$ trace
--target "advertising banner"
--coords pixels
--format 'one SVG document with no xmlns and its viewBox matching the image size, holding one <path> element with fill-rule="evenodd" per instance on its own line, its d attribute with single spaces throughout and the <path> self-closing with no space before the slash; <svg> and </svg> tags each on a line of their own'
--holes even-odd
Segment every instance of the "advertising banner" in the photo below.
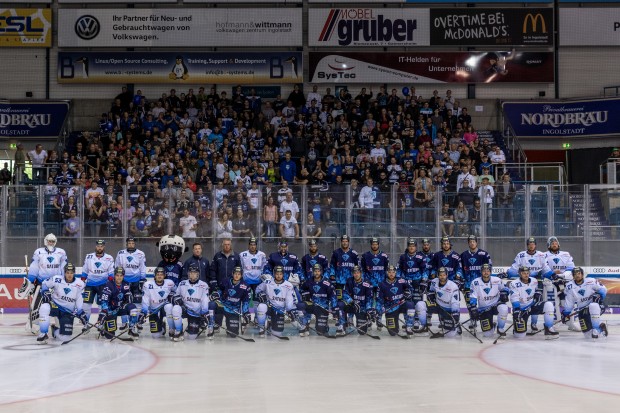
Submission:
<svg viewBox="0 0 620 413">
<path fill-rule="evenodd" d="M 83 52 L 60 52 L 58 58 L 57 79 L 59 83 L 143 83 L 194 84 L 198 83 L 235 84 L 251 83 L 256 84 L 275 84 L 298 83 L 303 81 L 303 65 L 301 52 L 139 52 Z"/>
<path fill-rule="evenodd" d="M 432 45 L 463 46 L 482 46 L 486 45 L 507 46 L 549 46 L 553 45 L 554 24 L 553 19 L 553 8 L 507 8 L 501 9 L 481 8 L 452 8 L 450 9 L 430 9 L 431 25 L 430 41 Z"/>
<path fill-rule="evenodd" d="M 356 52 L 335 53 L 331 52 L 309 52 L 309 66 L 310 82 L 325 83 L 341 82 L 358 83 L 476 83 L 507 82 L 524 83 L 542 82 L 546 83 L 553 82 L 553 53 L 549 52 L 497 52 L 372 52 L 368 53 Z"/>
<path fill-rule="evenodd" d="M 0 138 L 16 137 L 20 139 L 29 138 L 52 137 L 58 137 L 61 133 L 70 105 L 68 101 L 44 102 L 16 102 L 0 101 Z"/>
<path fill-rule="evenodd" d="M 52 47 L 52 13 L 51 9 L 39 8 L 19 8 L 15 9 L 0 9 L 0 47 Z"/>
<path fill-rule="evenodd" d="M 223 9 L 197 9 L 186 8 L 182 9 L 59 9 L 58 47 L 176 47 L 261 46 L 269 47 L 302 46 L 302 10 L 297 8 Z"/>
<path fill-rule="evenodd" d="M 455 4 L 472 4 L 483 3 L 487 4 L 492 3 L 515 3 L 515 0 L 484 0 L 480 1 L 464 0 L 381 0 L 379 3 L 408 3 L 425 5 L 446 3 Z M 336 1 L 332 0 L 308 0 L 309 3 L 323 3 L 321 4 L 330 3 L 378 3 L 376 0 L 340 0 Z M 532 0 L 527 3 L 553 3 L 551 0 Z M 567 1 L 579 2 L 579 0 L 560 0 L 560 2 Z M 597 2 L 597 0 L 588 0 L 585 2 Z M 611 2 L 615 0 L 606 0 L 605 1 Z M 190 0 L 193 1 L 201 1 L 199 0 Z M 188 3 L 188 0 L 184 1 Z"/>
<path fill-rule="evenodd" d="M 560 29 L 559 46 L 616 46 L 620 45 L 620 9 L 616 8 L 561 8 L 559 12 Z"/>
<path fill-rule="evenodd" d="M 347 47 L 374 46 L 429 46 L 429 9 L 409 8 L 405 9 L 367 8 L 355 7 L 357 8 L 309 8 L 309 22 L 308 26 L 309 38 L 309 46 L 324 46 Z"/>
<path fill-rule="evenodd" d="M 599 99 L 571 101 L 502 102 L 504 115 L 519 138 L 527 138 L 556 137 L 560 138 L 573 137 L 590 137 L 620 135 L 620 119 L 617 115 L 620 110 L 620 98 L 612 98 L 608 99 Z"/>
</svg>

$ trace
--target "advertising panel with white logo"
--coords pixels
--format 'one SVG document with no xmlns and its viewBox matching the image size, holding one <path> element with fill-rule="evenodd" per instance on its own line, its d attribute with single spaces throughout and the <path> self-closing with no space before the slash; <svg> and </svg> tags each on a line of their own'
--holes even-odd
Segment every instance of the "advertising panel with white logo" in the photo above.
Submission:
<svg viewBox="0 0 620 413">
<path fill-rule="evenodd" d="M 285 8 L 235 9 L 194 9 L 190 8 L 178 9 L 59 9 L 58 40 L 59 47 L 204 47 L 230 46 L 302 47 L 302 10 L 298 8 Z"/>
</svg>

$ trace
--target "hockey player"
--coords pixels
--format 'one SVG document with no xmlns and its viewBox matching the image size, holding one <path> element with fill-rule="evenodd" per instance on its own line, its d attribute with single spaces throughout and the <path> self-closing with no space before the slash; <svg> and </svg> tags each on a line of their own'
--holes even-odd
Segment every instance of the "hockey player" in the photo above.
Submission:
<svg viewBox="0 0 620 413">
<path fill-rule="evenodd" d="M 183 338 L 183 318 L 187 318 L 187 335 L 189 339 L 196 339 L 199 333 L 203 318 L 206 318 L 208 322 L 212 321 L 209 315 L 209 291 L 208 284 L 204 281 L 200 280 L 200 268 L 195 263 L 188 268 L 188 278 L 181 281 L 176 290 L 173 300 L 173 305 L 171 313 L 174 327 L 173 341 L 181 341 Z M 207 332 L 212 334 L 213 330 L 212 323 L 210 323 Z"/>
<path fill-rule="evenodd" d="M 97 297 L 97 304 L 101 306 L 101 293 L 106 283 L 113 278 L 114 272 L 114 258 L 109 254 L 105 253 L 105 240 L 100 239 L 96 241 L 95 252 L 86 255 L 82 270 L 82 281 L 86 281 L 86 286 L 84 290 L 84 310 L 88 319 L 90 319 L 92 306 L 95 301 L 95 297 Z"/>
<path fill-rule="evenodd" d="M 150 330 L 154 338 L 165 337 L 165 332 L 164 318 L 166 316 L 172 336 L 175 329 L 172 314 L 172 310 L 173 306 L 170 302 L 176 289 L 174 281 L 170 279 L 166 279 L 166 273 L 163 267 L 158 267 L 155 269 L 154 280 L 149 280 L 144 284 L 141 311 L 139 317 L 138 324 L 143 324 L 149 315 Z"/>
<path fill-rule="evenodd" d="M 26 329 L 35 334 L 36 332 L 34 325 L 39 322 L 39 311 L 42 301 L 42 297 L 39 285 L 44 281 L 55 275 L 61 275 L 67 261 L 66 252 L 60 248 L 56 248 L 57 239 L 53 233 L 49 233 L 44 239 L 44 247 L 36 249 L 33 255 L 30 264 L 26 270 L 27 274 L 24 278 L 23 283 L 18 291 L 18 295 L 21 299 L 28 297 L 29 309 L 29 318 L 26 324 Z M 34 302 L 32 302 L 32 296 L 34 296 Z"/>
<path fill-rule="evenodd" d="M 380 243 L 378 237 L 373 237 L 370 242 L 371 246 L 371 249 L 363 254 L 361 258 L 360 263 L 363 273 L 364 279 L 370 283 L 376 291 L 380 282 L 384 281 L 389 263 L 388 255 L 379 249 Z"/>
<path fill-rule="evenodd" d="M 392 265 L 388 265 L 386 279 L 379 283 L 376 307 L 379 319 L 384 312 L 388 331 L 391 336 L 397 335 L 399 331 L 399 316 L 402 312 L 405 316 L 406 330 L 407 336 L 413 335 L 413 325 L 415 313 L 415 309 L 414 305 L 411 301 L 412 297 L 412 291 L 407 281 L 401 278 L 396 278 L 396 268 Z"/>
<path fill-rule="evenodd" d="M 425 237 L 422 241 L 422 248 L 420 252 L 424 258 L 427 274 L 428 275 L 429 264 L 432 259 L 434 255 L 434 254 L 431 249 L 431 243 L 430 239 L 426 238 Z"/>
<path fill-rule="evenodd" d="M 580 267 L 575 267 L 572 271 L 572 280 L 567 283 L 565 288 L 566 302 L 562 315 L 563 321 L 567 321 L 575 305 L 580 321 L 581 330 L 586 338 L 591 338 L 596 339 L 601 335 L 605 337 L 609 334 L 605 323 L 601 321 L 601 315 L 604 311 L 604 307 L 603 302 L 607 292 L 606 287 L 599 283 L 598 280 L 591 278 L 585 278 L 584 270 Z"/>
<path fill-rule="evenodd" d="M 312 277 L 313 268 L 316 263 L 321 264 L 324 273 L 328 272 L 329 263 L 328 262 L 326 256 L 318 252 L 318 242 L 314 239 L 308 240 L 308 245 L 309 253 L 303 256 L 301 261 L 301 265 L 302 269 L 305 279 Z"/>
<path fill-rule="evenodd" d="M 167 235 L 162 237 L 156 245 L 159 247 L 159 251 L 162 258 L 158 265 L 158 267 L 164 268 L 166 279 L 170 279 L 174 282 L 175 286 L 178 285 L 182 278 L 183 269 L 182 264 L 179 260 L 183 253 L 187 251 L 183 238 L 175 235 Z"/>
<path fill-rule="evenodd" d="M 447 330 L 442 336 L 445 337 L 455 337 L 461 333 L 459 326 L 460 314 L 460 294 L 458 285 L 454 282 L 448 279 L 448 272 L 446 268 L 441 267 L 437 269 L 437 277 L 430 281 L 426 302 L 422 300 L 416 304 L 416 312 L 422 324 L 423 329 L 426 330 L 426 318 L 427 314 L 438 314 L 441 326 Z"/>
<path fill-rule="evenodd" d="M 234 267 L 232 278 L 227 279 L 224 283 L 222 287 L 221 293 L 216 291 L 211 293 L 212 301 L 209 306 L 210 314 L 214 314 L 214 322 L 217 327 L 221 326 L 223 321 L 224 316 L 226 316 L 226 329 L 237 334 L 243 334 L 242 327 L 251 322 L 249 310 L 250 293 L 251 289 L 242 278 L 242 267 Z M 206 337 L 210 338 L 214 335 L 209 329 Z M 231 334 L 227 333 L 231 337 L 235 337 Z"/>
<path fill-rule="evenodd" d="M 336 320 L 340 320 L 339 309 L 334 289 L 328 279 L 324 276 L 323 267 L 318 263 L 313 266 L 313 276 L 309 278 L 301 285 L 300 289 L 302 300 L 297 306 L 298 310 L 304 315 L 300 317 L 303 329 L 299 331 L 301 337 L 309 335 L 309 330 L 308 325 L 312 314 L 316 319 L 315 328 L 318 333 L 322 335 L 328 335 L 329 331 L 328 318 L 329 313 L 332 312 Z M 344 335 L 344 329 L 342 324 L 338 322 L 336 335 Z"/>
<path fill-rule="evenodd" d="M 259 329 L 259 337 L 265 336 L 267 318 L 270 318 L 270 332 L 274 335 L 281 336 L 284 329 L 284 314 L 289 312 L 289 316 L 294 319 L 296 315 L 291 313 L 296 310 L 294 289 L 292 284 L 284 279 L 284 271 L 283 267 L 278 265 L 273 269 L 273 276 L 267 274 L 263 274 L 263 281 L 257 288 L 256 292 L 259 299 L 260 303 L 257 307 L 256 316 Z"/>
<path fill-rule="evenodd" d="M 279 251 L 270 254 L 265 268 L 267 273 L 272 274 L 275 267 L 280 266 L 283 268 L 284 274 L 284 279 L 291 282 L 294 286 L 298 286 L 300 282 L 303 282 L 304 278 L 299 261 L 296 255 L 288 252 L 288 244 L 286 240 L 281 240 L 278 245 Z M 290 277 L 294 275 L 296 275 L 291 281 Z"/>
<path fill-rule="evenodd" d="M 513 308 L 514 336 L 517 338 L 522 338 L 526 335 L 528 319 L 530 315 L 535 315 L 544 314 L 544 333 L 546 339 L 557 339 L 559 333 L 555 331 L 553 326 L 554 318 L 554 306 L 552 302 L 543 300 L 543 293 L 542 284 L 536 278 L 530 277 L 530 268 L 522 265 L 519 269 L 519 279 L 510 283 L 510 299 Z"/>
<path fill-rule="evenodd" d="M 557 237 L 552 236 L 547 239 L 547 247 L 548 251 L 544 254 L 547 264 L 552 271 L 551 280 L 544 279 L 544 284 L 547 289 L 548 294 L 547 299 L 555 301 L 556 292 L 559 300 L 559 309 L 561 313 L 566 306 L 565 299 L 565 284 L 572 280 L 572 271 L 575 266 L 572 256 L 569 252 L 560 250 L 560 244 Z M 569 331 L 581 331 L 574 323 L 572 319 L 567 322 Z"/>
<path fill-rule="evenodd" d="M 352 270 L 354 266 L 359 265 L 357 251 L 350 249 L 350 239 L 348 235 L 341 235 L 341 247 L 333 251 L 330 262 L 330 280 L 336 291 L 337 297 L 340 300 L 342 296 L 342 291 L 346 282 L 352 275 Z"/>
<path fill-rule="evenodd" d="M 129 284 L 133 298 L 133 303 L 141 303 L 142 299 L 142 290 L 143 286 L 146 281 L 146 261 L 145 254 L 140 250 L 136 248 L 136 240 L 133 236 L 126 239 L 126 249 L 118 251 L 115 261 L 115 267 L 120 267 L 124 269 L 124 281 Z M 121 330 L 126 328 L 128 320 L 127 315 L 123 315 Z"/>
<path fill-rule="evenodd" d="M 260 277 L 261 277 L 264 268 L 267 264 L 267 260 L 266 255 L 263 251 L 259 251 L 257 247 L 257 239 L 254 237 L 250 237 L 248 250 L 241 252 L 240 256 L 241 266 L 243 273 L 243 280 L 252 290 L 254 292 L 261 281 Z"/>
<path fill-rule="evenodd" d="M 492 268 L 490 263 L 485 263 L 480 266 L 480 272 L 481 276 L 472 280 L 470 284 L 470 291 L 468 303 L 471 318 L 480 321 L 481 328 L 485 337 L 492 337 L 494 333 L 493 315 L 497 315 L 497 331 L 500 337 L 505 337 L 505 327 L 508 311 L 507 305 L 509 293 L 509 289 L 505 286 L 500 278 L 492 275 Z"/>
<path fill-rule="evenodd" d="M 363 279 L 360 266 L 353 266 L 353 277 L 349 278 L 346 283 L 343 292 L 342 300 L 338 301 L 338 305 L 340 309 L 340 323 L 346 327 L 353 324 L 352 318 L 355 316 L 355 321 L 359 334 L 365 333 L 372 322 L 371 320 L 375 318 L 377 313 L 373 305 L 373 289 L 371 285 Z"/>
<path fill-rule="evenodd" d="M 429 278 L 434 279 L 437 275 L 439 268 L 445 268 L 448 273 L 448 279 L 455 282 L 458 286 L 462 288 L 464 280 L 463 279 L 462 264 L 460 255 L 453 250 L 451 241 L 448 236 L 441 237 L 441 250 L 434 254 L 429 264 Z"/>
<path fill-rule="evenodd" d="M 481 269 L 484 264 L 492 265 L 490 254 L 486 251 L 478 248 L 478 241 L 477 236 L 472 234 L 468 236 L 468 249 L 461 254 L 461 261 L 463 268 L 463 274 L 464 282 L 462 287 L 464 297 L 470 316 L 470 328 L 475 328 L 475 321 L 477 319 L 472 316 L 472 310 L 470 297 L 471 283 L 473 280 L 481 276 Z"/>
<path fill-rule="evenodd" d="M 101 291 L 100 302 L 100 310 L 97 322 L 101 337 L 110 339 L 114 337 L 117 329 L 117 319 L 119 316 L 124 317 L 129 320 L 129 330 L 128 334 L 133 337 L 137 337 L 138 333 L 134 328 L 137 322 L 139 311 L 134 302 L 131 285 L 125 279 L 125 269 L 119 266 L 115 268 L 113 280 L 107 282 Z"/>
<path fill-rule="evenodd" d="M 64 342 L 69 340 L 73 332 L 73 322 L 76 317 L 82 322 L 85 327 L 88 322 L 87 317 L 83 310 L 83 300 L 84 282 L 75 278 L 75 266 L 69 262 L 64 268 L 64 275 L 55 275 L 43 281 L 41 285 L 42 290 L 46 297 L 40 308 L 40 333 L 37 338 L 37 343 L 42 344 L 46 344 L 49 338 L 48 333 L 50 325 L 50 317 L 58 317 L 59 327 L 52 326 L 52 337 Z"/>
<path fill-rule="evenodd" d="M 399 257 L 399 263 L 397 272 L 397 276 L 406 280 L 410 285 L 412 293 L 412 301 L 414 305 L 419 301 L 423 300 L 423 296 L 428 287 L 428 275 L 426 271 L 426 261 L 424 255 L 417 251 L 417 243 L 415 239 L 411 237 L 407 239 L 407 250 Z M 420 328 L 419 320 L 414 320 L 414 331 Z"/>
</svg>

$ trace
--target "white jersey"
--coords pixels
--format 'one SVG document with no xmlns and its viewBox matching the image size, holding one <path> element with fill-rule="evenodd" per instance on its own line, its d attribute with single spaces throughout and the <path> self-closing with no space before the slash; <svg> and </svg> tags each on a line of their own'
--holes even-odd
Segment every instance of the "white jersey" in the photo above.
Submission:
<svg viewBox="0 0 620 413">
<path fill-rule="evenodd" d="M 114 259 L 110 254 L 104 253 L 102 257 L 97 257 L 96 253 L 93 253 L 86 255 L 83 267 L 82 268 L 82 278 L 87 278 L 86 283 L 87 286 L 97 286 L 105 284 L 107 282 L 109 277 L 113 277 L 114 271 Z"/>
<path fill-rule="evenodd" d="M 526 285 L 522 280 L 515 280 L 510 283 L 510 300 L 512 305 L 515 310 L 519 309 L 523 310 L 527 309 L 533 305 L 534 296 L 537 291 L 539 283 L 537 279 L 529 276 L 529 281 Z"/>
<path fill-rule="evenodd" d="M 260 277 L 263 271 L 263 269 L 267 264 L 267 258 L 265 253 L 261 251 L 257 251 L 254 255 L 248 249 L 240 254 L 240 260 L 243 273 L 243 279 L 250 284 L 256 284 L 260 283 Z"/>
<path fill-rule="evenodd" d="M 265 278 L 261 284 L 257 287 L 256 292 L 257 294 L 262 293 L 266 294 L 271 305 L 271 306 L 276 308 L 281 312 L 293 310 L 296 308 L 295 301 L 295 294 L 293 285 L 287 281 L 283 281 L 279 284 L 275 282 L 274 278 L 270 276 L 265 276 Z"/>
<path fill-rule="evenodd" d="M 470 300 L 475 299 L 477 303 L 477 307 L 482 311 L 495 306 L 498 304 L 501 291 L 508 291 L 499 277 L 491 276 L 488 282 L 484 282 L 482 277 L 475 278 L 470 285 L 471 292 L 470 293 Z"/>
<path fill-rule="evenodd" d="M 199 280 L 193 284 L 188 279 L 181 281 L 177 287 L 176 294 L 178 296 L 182 299 L 183 305 L 190 316 L 199 317 L 204 314 L 208 313 L 209 297 L 209 288 L 206 282 Z"/>
<path fill-rule="evenodd" d="M 460 294 L 458 285 L 452 281 L 448 280 L 442 287 L 439 283 L 439 278 L 434 278 L 431 282 L 429 288 L 429 292 L 435 292 L 436 298 L 436 303 L 446 311 L 451 312 L 453 308 L 460 308 Z"/>
<path fill-rule="evenodd" d="M 556 253 L 549 251 L 545 252 L 545 257 L 547 264 L 554 273 L 558 269 L 560 272 L 559 276 L 566 280 L 572 280 L 572 269 L 575 267 L 573 259 L 570 253 L 565 251 L 559 251 Z"/>
<path fill-rule="evenodd" d="M 55 275 L 64 275 L 64 268 L 67 262 L 66 252 L 61 248 L 54 248 L 51 252 L 44 248 L 38 248 L 33 254 L 28 270 L 28 278 L 33 282 L 36 278 L 40 281 L 46 280 Z"/>
<path fill-rule="evenodd" d="M 82 312 L 83 302 L 83 293 L 85 286 L 83 281 L 79 278 L 74 278 L 73 282 L 69 283 L 65 280 L 65 275 L 55 275 L 43 282 L 43 290 L 50 290 L 53 303 L 62 311 L 67 313 L 76 314 Z"/>
<path fill-rule="evenodd" d="M 599 293 L 604 298 L 607 291 L 606 287 L 597 280 L 593 278 L 585 278 L 581 284 L 576 284 L 574 280 L 567 283 L 564 290 L 566 297 L 566 309 L 572 311 L 574 305 L 576 305 L 578 310 L 580 310 L 588 306 L 592 301 L 592 294 Z"/>
<path fill-rule="evenodd" d="M 518 253 L 511 267 L 508 271 L 508 275 L 512 277 L 519 277 L 518 270 L 520 266 L 524 266 L 530 268 L 530 277 L 541 277 L 551 272 L 551 268 L 547 265 L 546 254 L 540 251 L 536 251 L 532 254 L 528 253 L 528 251 L 523 251 Z"/>
<path fill-rule="evenodd" d="M 168 298 L 170 294 L 174 293 L 175 289 L 175 285 L 173 281 L 165 278 L 161 286 L 157 284 L 154 279 L 151 279 L 146 282 L 143 287 L 142 310 L 143 313 L 155 313 L 164 306 L 168 302 Z"/>
<path fill-rule="evenodd" d="M 115 261 L 115 267 L 121 267 L 125 269 L 125 275 L 124 280 L 130 283 L 139 281 L 146 278 L 146 260 L 145 255 L 140 249 L 136 249 L 132 252 L 127 251 L 126 249 L 122 249 L 117 254 Z"/>
</svg>

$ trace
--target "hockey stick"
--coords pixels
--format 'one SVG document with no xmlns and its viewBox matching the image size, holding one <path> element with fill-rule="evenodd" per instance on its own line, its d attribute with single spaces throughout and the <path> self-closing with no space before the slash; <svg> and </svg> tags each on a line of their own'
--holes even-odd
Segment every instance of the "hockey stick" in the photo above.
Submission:
<svg viewBox="0 0 620 413">
<path fill-rule="evenodd" d="M 525 334 L 528 336 L 533 336 L 544 330 L 544 328 L 541 330 L 539 330 L 535 332 L 531 332 Z M 579 311 L 580 310 L 577 310 L 567 316 L 568 317 L 570 318 L 576 315 L 578 315 Z M 553 323 L 552 327 L 562 322 L 561 319 Z"/>
<path fill-rule="evenodd" d="M 513 323 L 508 326 L 504 331 L 503 334 L 501 334 L 494 340 L 492 344 L 495 345 L 498 341 L 500 338 L 505 337 L 505 333 L 511 329 L 514 325 L 514 320 Z"/>
<path fill-rule="evenodd" d="M 243 317 L 243 315 L 239 312 L 232 308 L 228 307 L 223 303 L 219 300 L 216 300 L 215 302 L 225 308 L 238 315 L 240 319 L 240 329 L 241 327 L 241 321 Z M 272 336 L 279 338 L 277 339 L 288 341 L 290 337 L 283 336 L 279 336 L 271 334 L 274 335 Z M 257 327 L 261 328 L 260 327 L 256 321 L 252 320 L 251 322 Z"/>
<path fill-rule="evenodd" d="M 85 329 L 80 333 L 76 336 L 67 341 L 61 343 L 61 345 L 65 345 L 70 343 L 75 340 L 81 336 L 86 334 L 93 328 L 99 329 L 97 326 L 89 323 L 87 323 L 88 328 Z"/>
<path fill-rule="evenodd" d="M 309 325 L 309 321 L 305 326 L 311 331 L 312 331 L 319 336 L 325 337 L 327 338 L 334 339 L 338 338 L 334 335 L 334 336 L 327 334 L 329 333 L 325 334 L 319 332 L 315 329 Z M 304 325 L 300 319 L 298 318 L 296 314 L 294 314 L 293 319 L 299 323 L 300 325 Z M 279 309 L 275 311 L 279 312 Z"/>
<path fill-rule="evenodd" d="M 247 338 L 242 336 L 227 329 L 223 326 L 218 326 L 221 328 L 229 334 L 234 336 L 236 338 L 242 339 L 243 341 L 250 342 L 255 342 L 255 340 L 251 338 Z M 218 327 L 216 324 L 214 327 Z"/>
<path fill-rule="evenodd" d="M 405 303 L 405 300 L 401 300 L 390 308 L 390 309 L 383 311 L 381 315 L 377 314 L 377 319 L 373 321 L 375 321 L 379 327 L 384 327 L 389 331 L 387 332 L 391 331 L 395 333 L 395 335 L 401 338 L 406 339 L 410 339 L 409 335 L 405 334 L 406 335 L 402 335 L 397 331 L 393 331 L 396 329 L 392 328 L 391 328 L 384 324 L 380 321 L 382 314 L 386 314 L 394 312 L 398 308 Z M 402 322 L 400 318 L 396 320 Z"/>
<path fill-rule="evenodd" d="M 351 326 L 354 329 L 347 332 L 342 336 L 340 337 L 344 337 L 354 332 L 355 331 L 359 332 L 361 335 L 365 335 L 371 338 L 379 340 L 381 338 L 378 336 L 376 336 L 362 330 L 361 329 L 372 324 L 372 321 L 368 320 L 367 322 L 358 327 L 355 325 L 351 324 Z"/>
<path fill-rule="evenodd" d="M 129 332 L 131 330 L 128 326 L 128 328 L 117 335 L 116 335 L 110 339 L 110 343 L 117 339 L 121 340 L 122 341 L 129 341 L 120 337 L 122 336 L 122 335 Z M 149 317 L 157 312 L 162 308 L 160 307 L 157 311 L 149 313 L 144 317 L 144 321 L 141 323 L 136 323 L 136 326 L 141 325 L 145 324 Z M 132 338 L 131 341 L 135 341 Z"/>
</svg>

